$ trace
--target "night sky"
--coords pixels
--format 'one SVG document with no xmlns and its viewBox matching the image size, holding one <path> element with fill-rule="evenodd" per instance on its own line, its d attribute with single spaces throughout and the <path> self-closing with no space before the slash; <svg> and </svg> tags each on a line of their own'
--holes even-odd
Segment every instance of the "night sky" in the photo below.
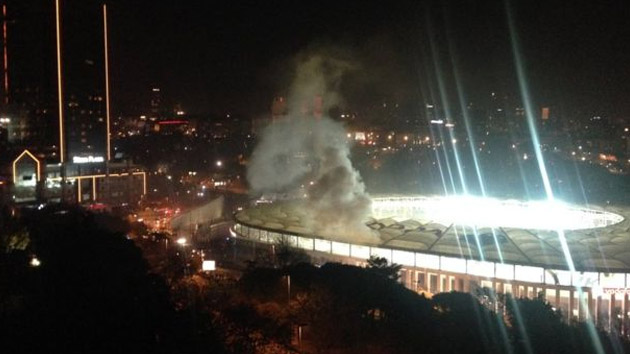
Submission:
<svg viewBox="0 0 630 354">
<path fill-rule="evenodd" d="M 517 98 L 518 92 L 504 1 L 265 1 L 182 1 L 114 0 L 109 2 L 112 88 L 112 104 L 115 112 L 135 114 L 147 108 L 151 86 L 160 87 L 168 104 L 180 103 L 189 113 L 240 114 L 253 117 L 267 113 L 273 96 L 286 94 L 291 80 L 293 58 L 303 51 L 322 51 L 352 61 L 356 66 L 341 88 L 348 108 L 358 110 L 383 102 L 401 103 L 415 113 L 437 88 L 434 58 L 440 65 L 449 97 L 454 98 L 453 62 L 455 62 L 468 100 L 481 103 L 493 90 Z M 625 1 L 570 2 L 562 1 L 512 1 L 511 6 L 535 103 L 559 107 L 569 115 L 605 114 L 615 118 L 627 117 L 630 112 L 630 28 L 627 23 L 630 13 L 630 5 Z M 14 86 L 40 85 L 46 89 L 54 78 L 54 1 L 8 1 L 14 20 L 10 27 L 12 58 L 12 77 Z M 100 66 L 102 61 L 100 2 L 91 0 L 75 1 L 65 0 L 64 5 L 64 26 L 67 84 L 77 91 L 90 85 L 101 86 Z"/>
</svg>

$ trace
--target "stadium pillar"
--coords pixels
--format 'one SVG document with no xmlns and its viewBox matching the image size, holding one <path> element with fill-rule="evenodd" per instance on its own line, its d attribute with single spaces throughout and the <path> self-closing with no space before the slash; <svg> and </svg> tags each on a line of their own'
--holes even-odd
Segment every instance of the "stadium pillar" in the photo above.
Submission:
<svg viewBox="0 0 630 354">
<path fill-rule="evenodd" d="M 601 325 L 601 317 L 600 315 L 601 311 L 601 307 L 602 297 L 600 294 L 596 299 L 596 303 L 595 308 L 596 306 L 595 313 L 595 317 L 596 325 L 599 326 Z"/>
<path fill-rule="evenodd" d="M 622 329 L 621 327 L 622 334 L 627 335 L 628 330 L 627 325 L 628 327 L 628 311 L 630 310 L 628 305 L 629 305 L 628 301 L 629 301 L 628 293 L 624 293 L 623 300 L 622 309 L 623 313 L 622 320 Z"/>
<path fill-rule="evenodd" d="M 608 305 L 608 327 L 609 331 L 612 331 L 614 322 L 613 321 L 613 314 L 615 302 L 615 296 L 614 292 L 610 294 L 610 296 Z"/>
<path fill-rule="evenodd" d="M 502 282 L 498 282 L 496 288 L 497 295 L 505 293 L 504 292 L 504 283 Z"/>
<path fill-rule="evenodd" d="M 470 292 L 470 279 L 467 277 L 462 279 L 462 287 L 461 291 L 466 292 Z"/>
<path fill-rule="evenodd" d="M 580 289 L 580 291 L 578 291 L 578 320 L 584 322 L 582 321 L 586 320 L 585 316 L 586 310 L 585 306 L 588 306 L 586 302 L 584 299 L 586 296 L 585 292 L 584 294 L 584 289 Z"/>
<path fill-rule="evenodd" d="M 588 316 L 588 320 L 592 320 L 594 319 L 595 309 L 595 305 L 592 294 L 592 290 L 590 288 L 587 292 L 588 299 L 587 297 L 589 311 Z"/>
<path fill-rule="evenodd" d="M 567 323 L 571 323 L 571 321 L 573 317 L 573 312 L 575 308 L 575 292 L 572 288 L 569 292 L 569 308 L 567 316 Z"/>
</svg>

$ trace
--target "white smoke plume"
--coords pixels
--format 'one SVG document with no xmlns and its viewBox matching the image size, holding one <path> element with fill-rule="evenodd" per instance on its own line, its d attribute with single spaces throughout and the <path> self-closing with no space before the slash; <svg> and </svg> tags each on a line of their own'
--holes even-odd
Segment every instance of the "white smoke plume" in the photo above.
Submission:
<svg viewBox="0 0 630 354">
<path fill-rule="evenodd" d="M 288 115 L 266 127 L 261 133 L 247 170 L 247 176 L 252 192 L 258 194 L 271 193 L 290 196 L 306 196 L 302 202 L 306 218 L 303 222 L 307 228 L 318 234 L 354 240 L 361 238 L 365 241 L 377 241 L 365 223 L 371 212 L 371 202 L 358 171 L 353 168 L 350 158 L 350 149 L 345 130 L 341 123 L 336 122 L 325 116 L 329 106 L 339 102 L 338 87 L 343 74 L 353 67 L 348 62 L 321 55 L 312 55 L 300 58 L 288 99 Z M 322 97 L 324 117 L 315 117 L 308 111 L 308 105 L 315 97 Z"/>
</svg>

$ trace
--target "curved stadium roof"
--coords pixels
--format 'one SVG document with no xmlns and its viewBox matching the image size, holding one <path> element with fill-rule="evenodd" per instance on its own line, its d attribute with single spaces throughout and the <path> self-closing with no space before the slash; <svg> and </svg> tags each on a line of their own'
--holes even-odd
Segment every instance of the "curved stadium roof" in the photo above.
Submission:
<svg viewBox="0 0 630 354">
<path fill-rule="evenodd" d="M 557 232 L 538 228 L 499 226 L 486 227 L 482 226 L 471 227 L 432 221 L 426 218 L 411 216 L 406 211 L 399 214 L 385 217 L 371 218 L 366 224 L 380 235 L 381 242 L 379 247 L 383 247 L 455 257 L 525 265 L 532 265 L 557 269 L 568 269 Z M 563 231 L 577 271 L 630 272 L 630 209 L 623 207 L 608 206 L 604 208 L 579 209 L 591 213 L 612 215 L 615 223 L 604 226 Z M 236 214 L 236 220 L 242 224 L 270 231 L 289 234 L 313 236 L 317 238 L 334 239 L 313 234 L 305 225 L 307 217 L 306 211 L 293 202 L 279 202 L 272 204 L 266 204 L 244 210 Z M 427 198 L 425 197 L 387 197 L 391 201 L 413 198 Z"/>
</svg>

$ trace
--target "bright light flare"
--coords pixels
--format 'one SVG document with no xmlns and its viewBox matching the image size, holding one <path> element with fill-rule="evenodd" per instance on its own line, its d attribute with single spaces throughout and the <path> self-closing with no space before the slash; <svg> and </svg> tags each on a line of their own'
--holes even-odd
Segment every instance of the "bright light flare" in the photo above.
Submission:
<svg viewBox="0 0 630 354">
<path fill-rule="evenodd" d="M 613 213 L 576 207 L 557 201 L 531 201 L 503 200 L 471 196 L 447 196 L 449 197 L 374 198 L 372 204 L 373 216 L 378 219 L 390 217 L 412 218 L 441 224 L 447 226 L 452 224 L 475 227 L 504 227 L 543 230 L 573 230 L 597 228 L 609 226 L 623 221 L 623 217 Z"/>
<path fill-rule="evenodd" d="M 216 264 L 214 260 L 204 260 L 202 263 L 202 271 L 215 271 L 216 269 Z"/>
</svg>

